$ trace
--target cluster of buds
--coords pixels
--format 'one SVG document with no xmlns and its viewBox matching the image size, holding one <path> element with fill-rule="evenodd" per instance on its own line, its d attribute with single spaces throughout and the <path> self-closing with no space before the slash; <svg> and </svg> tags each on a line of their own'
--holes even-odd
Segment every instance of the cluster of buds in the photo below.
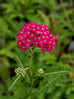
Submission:
<svg viewBox="0 0 74 99">
<path fill-rule="evenodd" d="M 45 73 L 44 72 L 42 68 L 40 68 L 39 70 L 38 68 L 38 73 L 41 74 Z"/>
<path fill-rule="evenodd" d="M 22 27 L 20 31 L 16 37 L 19 39 L 17 43 L 17 44 L 21 49 L 21 50 L 25 51 L 26 49 L 30 48 L 31 44 L 32 45 L 36 47 L 39 47 L 40 48 L 42 52 L 47 52 L 45 51 L 49 52 L 52 51 L 54 45 L 55 48 L 56 44 L 56 40 L 55 42 L 56 39 L 54 35 L 50 33 L 49 28 L 45 25 L 40 24 L 42 25 L 40 25 L 36 24 L 32 22 L 33 23 L 28 23 Z"/>
<path fill-rule="evenodd" d="M 20 67 L 19 67 L 15 69 L 15 72 L 17 76 L 21 76 L 20 75 L 24 77 L 25 75 L 25 71 L 30 68 L 26 68 L 24 69 Z"/>
</svg>

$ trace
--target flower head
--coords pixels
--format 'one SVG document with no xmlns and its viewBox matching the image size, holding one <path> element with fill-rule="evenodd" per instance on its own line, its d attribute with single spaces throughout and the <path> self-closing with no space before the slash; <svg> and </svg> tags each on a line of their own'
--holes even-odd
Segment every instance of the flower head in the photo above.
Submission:
<svg viewBox="0 0 74 99">
<path fill-rule="evenodd" d="M 55 48 L 56 44 L 56 40 L 55 42 L 56 39 L 54 35 L 50 33 L 49 28 L 45 25 L 40 24 L 42 25 L 40 25 L 36 24 L 32 22 L 33 23 L 28 23 L 22 27 L 20 31 L 16 37 L 19 39 L 17 43 L 17 44 L 21 49 L 21 50 L 25 51 L 26 49 L 30 48 L 31 44 L 32 45 L 36 47 L 39 47 L 40 48 L 42 52 L 47 52 L 45 51 L 50 52 L 52 49 L 54 45 Z"/>
</svg>

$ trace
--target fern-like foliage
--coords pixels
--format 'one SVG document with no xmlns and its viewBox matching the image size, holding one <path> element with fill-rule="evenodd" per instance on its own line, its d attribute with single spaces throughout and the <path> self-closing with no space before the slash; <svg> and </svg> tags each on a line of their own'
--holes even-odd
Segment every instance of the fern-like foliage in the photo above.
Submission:
<svg viewBox="0 0 74 99">
<path fill-rule="evenodd" d="M 42 82 L 43 81 L 42 85 L 40 80 L 40 84 L 38 88 L 40 90 L 38 91 L 34 91 L 34 97 L 41 93 L 42 92 L 46 91 L 44 90 L 46 89 L 52 84 L 56 82 L 57 81 L 61 81 L 65 79 L 67 73 L 71 72 L 70 71 L 68 68 L 60 67 L 54 67 L 50 68 L 52 67 L 47 68 L 46 69 L 44 65 L 43 67 L 44 73 L 42 74 L 37 74 L 39 73 L 35 70 L 34 76 L 36 77 L 35 79 L 34 77 L 34 82 L 37 77 L 38 78 L 43 78 Z M 15 86 L 17 82 L 21 80 L 22 77 L 22 79 L 24 78 L 20 75 L 13 77 L 12 81 L 11 79 L 11 85 L 10 83 L 9 90 L 11 90 L 14 86 L 15 88 L 14 84 Z M 20 67 L 23 68 L 24 68 L 24 67 L 21 61 L 17 55 L 16 54 L 16 58 L 19 63 Z M 26 72 L 25 73 L 25 77 L 27 77 L 26 81 L 27 80 L 30 81 L 30 78 Z M 36 69 L 40 67 L 41 67 L 43 66 L 38 66 Z M 33 67 L 31 68 L 32 70 L 33 72 Z M 26 70 L 26 69 L 27 68 L 23 69 Z M 36 93 L 36 94 L 35 95 L 35 93 Z"/>
</svg>

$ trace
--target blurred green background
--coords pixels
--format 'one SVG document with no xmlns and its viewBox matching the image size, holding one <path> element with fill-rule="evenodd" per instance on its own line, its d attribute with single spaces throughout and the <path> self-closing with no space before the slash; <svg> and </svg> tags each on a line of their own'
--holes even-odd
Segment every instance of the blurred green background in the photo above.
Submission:
<svg viewBox="0 0 74 99">
<path fill-rule="evenodd" d="M 24 66 L 28 67 L 29 58 L 29 54 L 28 50 L 24 52 L 20 50 L 20 48 L 16 45 L 16 41 L 15 37 L 18 33 L 21 27 L 27 23 L 28 22 L 34 22 L 38 24 L 46 24 L 50 29 L 51 33 L 52 33 L 56 36 L 57 40 L 57 46 L 53 50 L 51 53 L 42 53 L 41 51 L 37 50 L 34 54 L 32 64 L 35 68 L 34 67 L 33 72 L 37 72 L 38 67 L 39 68 L 43 68 L 45 70 L 53 70 L 53 68 L 64 67 L 68 68 L 72 71 L 68 74 L 67 74 L 65 79 L 62 79 L 62 81 L 58 81 L 53 84 L 54 85 L 48 86 L 48 88 L 44 91 L 43 91 L 35 97 L 32 99 L 74 99 L 74 16 L 73 1 L 71 0 L 0 0 L 0 99 L 28 99 L 28 94 L 30 86 L 26 80 L 25 78 L 18 82 L 10 92 L 8 90 L 8 86 L 11 78 L 15 76 L 14 68 L 18 67 L 18 63 L 16 62 L 15 53 L 16 53 L 22 62 Z M 34 83 L 33 92 L 40 90 L 38 89 L 45 85 L 45 79 L 41 78 L 36 78 Z M 47 80 L 49 79 L 47 78 L 46 78 Z"/>
</svg>

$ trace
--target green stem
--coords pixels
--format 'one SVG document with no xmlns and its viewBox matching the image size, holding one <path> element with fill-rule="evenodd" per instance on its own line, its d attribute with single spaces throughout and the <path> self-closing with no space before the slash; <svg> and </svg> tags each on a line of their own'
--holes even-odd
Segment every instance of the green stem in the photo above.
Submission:
<svg viewBox="0 0 74 99">
<path fill-rule="evenodd" d="M 32 58 L 32 57 L 34 50 L 32 50 L 29 62 L 29 68 L 31 68 Z"/>
<path fill-rule="evenodd" d="M 34 54 L 34 48 L 31 53 L 30 59 L 29 62 L 29 68 L 31 68 L 32 58 L 33 52 Z M 32 78 L 31 83 L 30 94 L 29 99 L 31 99 L 32 90 L 33 84 L 33 80 Z M 30 71 L 30 76 L 33 77 L 32 72 L 30 69 L 29 73 Z"/>
<path fill-rule="evenodd" d="M 30 56 L 29 64 L 29 68 L 31 68 L 32 58 L 34 51 L 34 49 L 33 49 Z M 32 72 L 30 69 L 29 73 L 30 71 L 30 76 L 33 77 Z"/>
</svg>

